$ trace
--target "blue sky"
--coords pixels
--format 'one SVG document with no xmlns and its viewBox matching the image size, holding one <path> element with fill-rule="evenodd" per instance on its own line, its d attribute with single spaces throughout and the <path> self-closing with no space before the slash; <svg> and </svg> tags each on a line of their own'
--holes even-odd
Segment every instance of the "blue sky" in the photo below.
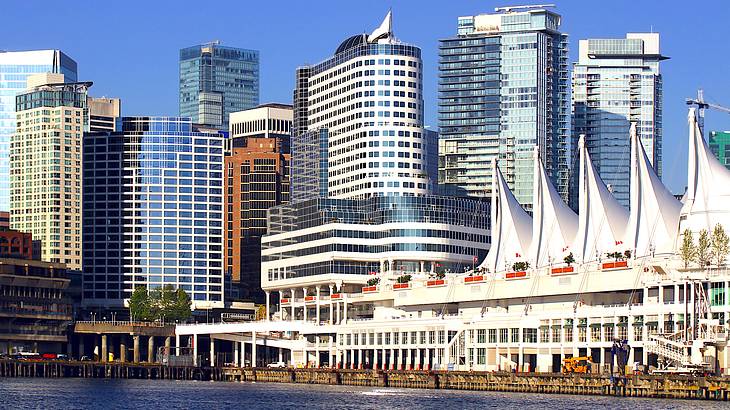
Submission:
<svg viewBox="0 0 730 410">
<path fill-rule="evenodd" d="M 422 47 L 425 68 L 424 91 L 427 124 L 436 126 L 437 49 L 438 39 L 455 35 L 457 16 L 492 12 L 494 7 L 527 2 L 514 0 L 505 2 L 462 0 L 270 1 L 148 1 L 128 0 L 116 2 L 92 1 L 58 2 L 18 0 L 4 0 L 0 10 L 0 49 L 12 50 L 61 48 L 79 63 L 79 80 L 93 80 L 92 95 L 121 97 L 124 115 L 177 115 L 178 50 L 182 47 L 218 39 L 226 45 L 257 49 L 261 52 L 261 102 L 290 102 L 294 83 L 294 71 L 297 66 L 321 61 L 331 55 L 341 40 L 353 34 L 375 29 L 389 8 L 393 8 L 394 32 L 401 40 Z M 562 30 L 570 35 L 571 62 L 575 60 L 578 39 L 592 37 L 624 37 L 626 32 L 654 31 L 661 33 L 662 53 L 672 58 L 663 63 L 664 89 L 664 180 L 674 192 L 682 192 L 686 183 L 686 97 L 695 95 L 697 88 L 704 88 L 706 100 L 730 106 L 730 3 L 722 0 L 689 2 L 649 0 L 555 1 L 563 18 Z M 708 112 L 706 129 L 730 129 L 730 114 Z"/>
</svg>

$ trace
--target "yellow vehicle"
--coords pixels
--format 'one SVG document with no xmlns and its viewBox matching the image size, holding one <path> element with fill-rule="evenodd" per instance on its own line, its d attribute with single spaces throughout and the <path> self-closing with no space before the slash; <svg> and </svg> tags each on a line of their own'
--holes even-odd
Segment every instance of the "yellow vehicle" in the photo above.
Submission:
<svg viewBox="0 0 730 410">
<path fill-rule="evenodd" d="M 582 357 L 571 357 L 563 359 L 562 373 L 590 373 L 592 363 L 590 357 L 580 356 Z"/>
</svg>

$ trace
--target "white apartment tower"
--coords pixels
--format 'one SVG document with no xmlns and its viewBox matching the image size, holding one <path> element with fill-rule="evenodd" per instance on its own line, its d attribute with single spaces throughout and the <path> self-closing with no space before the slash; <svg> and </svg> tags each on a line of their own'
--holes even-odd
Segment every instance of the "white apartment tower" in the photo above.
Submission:
<svg viewBox="0 0 730 410">
<path fill-rule="evenodd" d="M 422 196 L 431 192 L 431 182 L 427 174 L 423 122 L 422 65 L 420 48 L 402 43 L 396 39 L 391 30 L 391 13 L 372 34 L 358 34 L 348 38 L 341 43 L 332 57 L 318 64 L 298 68 L 294 102 L 293 167 L 307 162 L 300 156 L 309 151 L 303 145 L 323 142 L 321 138 L 305 138 L 306 133 L 326 131 L 327 145 L 327 198 L 365 198 L 373 196 Z"/>
</svg>

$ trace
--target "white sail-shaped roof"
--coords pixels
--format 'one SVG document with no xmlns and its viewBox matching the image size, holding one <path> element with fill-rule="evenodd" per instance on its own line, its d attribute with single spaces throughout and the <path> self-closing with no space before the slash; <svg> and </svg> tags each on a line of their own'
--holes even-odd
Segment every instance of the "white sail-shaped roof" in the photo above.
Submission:
<svg viewBox="0 0 730 410">
<path fill-rule="evenodd" d="M 484 261 L 480 264 L 480 268 L 486 268 L 492 273 L 508 270 L 514 262 L 527 260 L 531 239 L 532 226 L 530 217 L 520 205 L 510 190 L 499 169 L 496 160 L 493 164 L 493 188 L 491 202 L 491 235 L 492 239 L 489 251 Z"/>
<path fill-rule="evenodd" d="M 695 108 L 690 108 L 688 121 L 689 128 L 688 184 L 681 215 L 682 215 L 681 230 L 689 229 L 695 232 L 705 229 L 712 230 L 717 223 L 722 224 L 726 231 L 730 231 L 730 171 L 719 162 L 710 151 L 703 137 L 696 118 Z"/>
<path fill-rule="evenodd" d="M 673 252 L 675 244 L 682 205 L 667 189 L 656 174 L 647 157 L 643 147 L 636 133 L 636 125 L 632 122 L 630 134 L 631 141 L 630 208 L 629 222 L 624 242 L 627 249 L 632 249 L 635 257 L 651 256 L 653 254 L 667 254 Z"/>
<path fill-rule="evenodd" d="M 577 262 L 589 262 L 605 256 L 607 252 L 623 251 L 627 247 L 622 244 L 628 220 L 628 211 L 620 205 L 606 187 L 591 161 L 585 145 L 584 136 L 580 136 L 579 143 L 579 166 L 580 170 L 579 179 L 579 222 L 578 233 L 572 248 Z"/>
<path fill-rule="evenodd" d="M 542 163 L 539 158 L 537 146 L 535 150 L 534 167 L 533 215 L 532 246 L 530 261 L 532 265 L 537 268 L 547 266 L 557 261 L 561 263 L 564 257 L 569 253 L 569 249 L 575 238 L 578 227 L 578 216 L 565 204 L 550 180 Z"/>
</svg>

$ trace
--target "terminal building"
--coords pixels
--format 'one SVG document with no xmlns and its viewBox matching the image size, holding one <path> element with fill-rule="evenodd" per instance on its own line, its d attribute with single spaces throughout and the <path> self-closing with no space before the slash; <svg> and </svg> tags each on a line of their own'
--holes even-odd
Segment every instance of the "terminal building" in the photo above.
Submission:
<svg viewBox="0 0 730 410">
<path fill-rule="evenodd" d="M 362 286 L 343 280 L 343 287 L 336 287 L 338 278 L 324 270 L 301 271 L 312 275 L 287 278 L 286 271 L 262 278 L 265 289 L 283 291 L 279 310 L 270 308 L 266 322 L 177 326 L 180 337 L 204 338 L 235 340 L 243 345 L 276 346 L 290 364 L 350 368 L 402 369 L 558 371 L 565 357 L 590 356 L 593 371 L 607 372 L 616 361 L 611 351 L 617 342 L 627 347 L 629 366 L 676 367 L 728 374 L 730 361 L 727 349 L 730 279 L 725 268 L 728 254 L 721 252 L 701 264 L 681 257 L 682 242 L 690 242 L 689 232 L 697 238 L 703 230 L 730 229 L 730 214 L 726 206 L 730 193 L 730 172 L 715 159 L 701 133 L 692 108 L 689 118 L 688 191 L 680 202 L 661 183 L 635 131 L 631 128 L 630 189 L 630 212 L 620 205 L 600 178 L 582 139 L 578 147 L 579 206 L 577 215 L 565 204 L 538 160 L 533 171 L 535 204 L 532 215 L 525 214 L 496 165 L 492 169 L 494 189 L 491 198 L 491 248 L 476 269 L 435 275 L 411 273 L 409 277 L 387 270 L 376 271 L 375 275 L 350 275 L 362 279 Z M 402 260 L 418 260 L 418 252 L 410 252 L 410 257 L 393 258 L 394 267 Z M 312 243 L 329 241 L 312 234 Z M 373 268 L 391 265 L 386 259 Z M 331 292 L 328 283 L 336 283 Z"/>
</svg>

